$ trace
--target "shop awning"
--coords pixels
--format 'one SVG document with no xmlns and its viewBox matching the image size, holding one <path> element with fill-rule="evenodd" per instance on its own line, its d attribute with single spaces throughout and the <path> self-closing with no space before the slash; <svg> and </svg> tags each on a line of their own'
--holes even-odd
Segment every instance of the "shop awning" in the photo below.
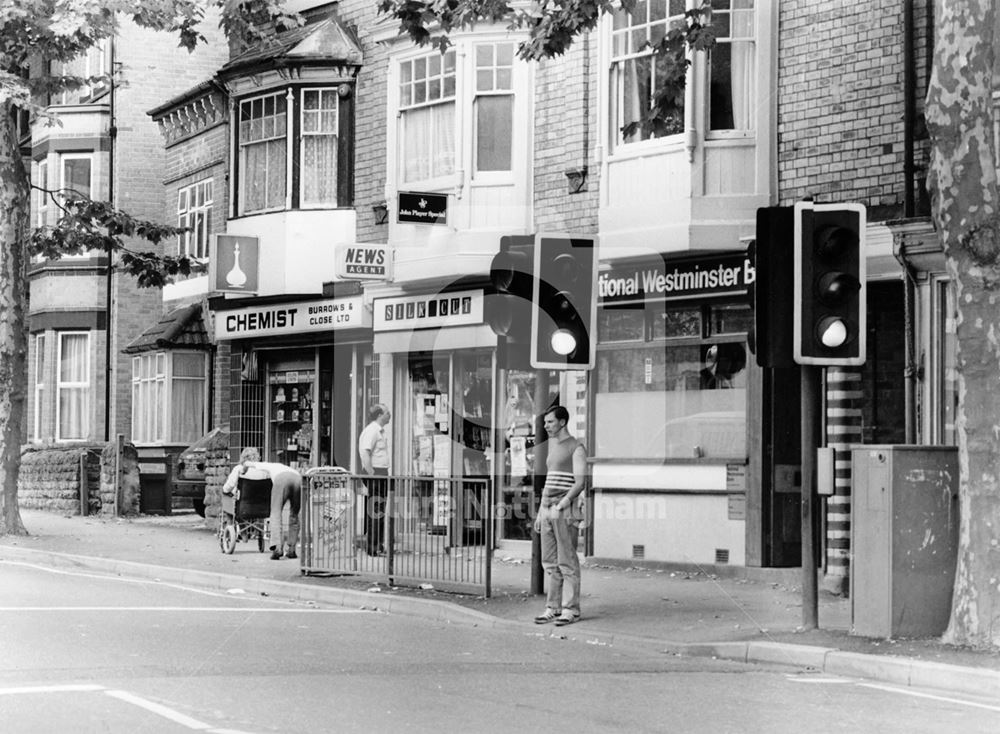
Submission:
<svg viewBox="0 0 1000 734">
<path fill-rule="evenodd" d="M 487 347 L 491 348 L 497 345 L 497 337 L 490 327 L 483 324 L 436 329 L 409 330 L 374 333 L 374 353 L 425 352 Z"/>
<path fill-rule="evenodd" d="M 176 309 L 162 316 L 158 322 L 146 330 L 121 351 L 126 354 L 136 354 L 154 350 L 187 348 L 192 349 L 206 349 L 211 346 L 202 317 L 202 308 L 199 303 Z"/>
</svg>

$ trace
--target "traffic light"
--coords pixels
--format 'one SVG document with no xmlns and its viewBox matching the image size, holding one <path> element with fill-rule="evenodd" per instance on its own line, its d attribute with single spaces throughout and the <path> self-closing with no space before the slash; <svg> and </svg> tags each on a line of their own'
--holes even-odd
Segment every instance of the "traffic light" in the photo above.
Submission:
<svg viewBox="0 0 1000 734">
<path fill-rule="evenodd" d="M 575 235 L 535 234 L 531 323 L 530 358 L 532 366 L 537 369 L 589 369 L 594 367 L 596 336 L 594 328 L 596 323 L 598 255 L 596 238 Z"/>
<path fill-rule="evenodd" d="M 866 312 L 865 302 L 866 274 L 864 245 L 866 217 L 865 207 L 860 204 L 815 204 L 811 202 L 798 202 L 794 208 L 794 276 L 793 355 L 796 363 L 825 366 L 838 365 L 860 365 L 865 362 Z"/>
<path fill-rule="evenodd" d="M 527 343 L 531 310 L 534 239 L 533 235 L 501 236 L 500 249 L 491 261 L 490 278 L 495 293 L 486 295 L 484 307 L 485 321 L 498 336 L 505 337 L 509 340 Z"/>
<path fill-rule="evenodd" d="M 755 276 L 752 286 L 754 314 L 754 351 L 758 365 L 764 367 L 794 367 L 792 344 L 792 324 L 788 316 L 792 309 L 793 292 L 789 285 L 793 279 L 793 244 L 794 228 L 792 207 L 769 207 L 757 209 L 756 237 L 753 249 Z"/>
</svg>

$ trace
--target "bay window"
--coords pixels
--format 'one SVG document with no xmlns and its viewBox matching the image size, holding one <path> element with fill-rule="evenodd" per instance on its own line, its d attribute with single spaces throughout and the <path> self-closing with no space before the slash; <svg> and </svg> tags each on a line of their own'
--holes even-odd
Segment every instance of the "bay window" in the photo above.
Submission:
<svg viewBox="0 0 1000 734">
<path fill-rule="evenodd" d="M 36 216 L 35 221 L 36 227 L 41 227 L 47 224 L 49 205 L 49 193 L 48 164 L 47 160 L 42 160 L 38 162 L 37 173 L 37 184 L 39 189 L 37 196 Z"/>
<path fill-rule="evenodd" d="M 91 198 L 93 189 L 92 173 L 93 165 L 93 155 L 88 153 L 78 154 L 65 154 L 61 155 L 61 179 L 60 186 L 63 191 L 72 191 L 79 196 Z"/>
<path fill-rule="evenodd" d="M 620 459 L 648 459 L 737 458 L 746 456 L 747 355 L 744 335 L 752 321 L 751 310 L 739 305 L 671 306 L 651 305 L 599 308 L 599 348 L 595 372 L 595 450 L 598 457 Z"/>
<path fill-rule="evenodd" d="M 611 38 L 610 100 L 612 145 L 629 144 L 680 133 L 684 130 L 684 112 L 682 103 L 667 117 L 650 126 L 638 125 L 625 134 L 622 129 L 631 124 L 642 122 L 652 108 L 654 97 L 665 76 L 663 62 L 654 54 L 653 47 L 660 42 L 672 28 L 685 29 L 685 0 L 639 0 L 631 13 L 619 9 L 613 14 Z"/>
<path fill-rule="evenodd" d="M 45 346 L 46 342 L 45 335 L 41 333 L 35 337 L 35 349 L 34 354 L 35 358 L 33 374 L 34 380 L 33 438 L 37 441 L 42 440 L 43 422 L 43 404 L 45 392 Z"/>
<path fill-rule="evenodd" d="M 753 129 L 751 104 L 755 91 L 754 84 L 756 57 L 754 26 L 755 20 L 754 0 L 712 0 L 711 24 L 716 36 L 716 43 L 710 54 L 709 75 L 709 131 L 748 131 Z"/>
<path fill-rule="evenodd" d="M 345 83 L 336 86 L 283 88 L 275 92 L 242 99 L 237 106 L 237 184 L 235 212 L 236 216 L 288 209 L 348 206 L 352 203 L 350 171 L 353 155 L 345 133 L 350 129 L 351 103 L 351 87 Z"/>
<path fill-rule="evenodd" d="M 207 387 L 207 357 L 203 352 L 187 351 L 153 352 L 134 356 L 132 360 L 132 440 L 137 443 L 168 443 L 191 444 L 206 432 Z"/>
<path fill-rule="evenodd" d="M 56 399 L 57 419 L 57 440 L 83 440 L 89 437 L 92 420 L 90 413 L 90 371 L 91 353 L 89 332 L 60 332 L 58 340 Z"/>
<path fill-rule="evenodd" d="M 399 82 L 399 110 L 402 146 L 402 180 L 407 183 L 438 178 L 454 173 L 456 160 L 456 54 L 453 48 L 443 54 L 436 52 L 401 62 Z"/>
</svg>

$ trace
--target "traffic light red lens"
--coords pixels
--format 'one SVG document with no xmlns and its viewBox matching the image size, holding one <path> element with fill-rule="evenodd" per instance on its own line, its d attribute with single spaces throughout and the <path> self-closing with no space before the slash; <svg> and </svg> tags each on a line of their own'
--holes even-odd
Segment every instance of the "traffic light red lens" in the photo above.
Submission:
<svg viewBox="0 0 1000 734">
<path fill-rule="evenodd" d="M 815 237 L 815 246 L 816 254 L 820 259 L 829 261 L 838 259 L 849 250 L 857 247 L 859 242 L 857 234 L 848 228 L 837 226 L 829 226 L 820 230 Z"/>
</svg>

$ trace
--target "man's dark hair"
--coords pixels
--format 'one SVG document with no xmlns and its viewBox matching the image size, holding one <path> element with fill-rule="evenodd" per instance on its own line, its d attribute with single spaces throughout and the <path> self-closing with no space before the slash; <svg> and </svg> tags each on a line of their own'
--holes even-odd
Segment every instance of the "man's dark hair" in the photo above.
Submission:
<svg viewBox="0 0 1000 734">
<path fill-rule="evenodd" d="M 543 417 L 548 415 L 553 414 L 557 420 L 562 420 L 568 424 L 569 420 L 569 412 L 563 405 L 555 405 L 548 408 L 543 415 Z"/>
<path fill-rule="evenodd" d="M 377 420 L 387 409 L 385 405 L 380 403 L 372 405 L 369 410 L 369 420 L 372 421 Z"/>
</svg>

